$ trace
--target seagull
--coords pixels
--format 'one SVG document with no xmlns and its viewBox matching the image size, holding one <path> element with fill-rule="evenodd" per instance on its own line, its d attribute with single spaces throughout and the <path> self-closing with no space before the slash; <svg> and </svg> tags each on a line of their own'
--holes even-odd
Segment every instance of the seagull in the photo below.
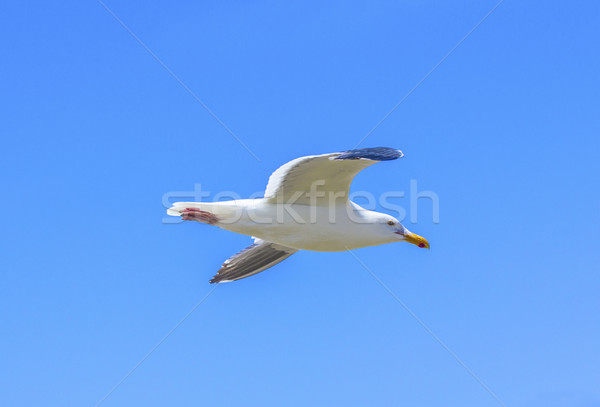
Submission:
<svg viewBox="0 0 600 407">
<path fill-rule="evenodd" d="M 354 177 L 362 170 L 377 162 L 394 160 L 404 156 L 400 150 L 384 147 L 354 149 L 341 152 L 301 157 L 284 164 L 270 176 L 263 198 L 234 200 L 218 202 L 176 202 L 167 212 L 170 216 L 182 216 L 183 221 L 195 221 L 253 237 L 254 243 L 226 260 L 209 283 L 231 282 L 251 276 L 270 268 L 300 250 L 334 252 L 403 241 L 428 249 L 430 245 L 426 239 L 411 232 L 395 218 L 387 214 L 368 210 L 349 200 L 349 188 Z"/>
</svg>

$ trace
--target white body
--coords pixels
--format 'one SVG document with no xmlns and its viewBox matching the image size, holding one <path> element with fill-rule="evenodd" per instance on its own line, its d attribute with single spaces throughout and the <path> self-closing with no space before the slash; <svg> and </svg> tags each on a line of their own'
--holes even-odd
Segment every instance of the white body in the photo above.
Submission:
<svg viewBox="0 0 600 407">
<path fill-rule="evenodd" d="M 175 215 L 182 208 L 195 208 L 215 214 L 219 221 L 214 225 L 233 232 L 255 237 L 262 240 L 301 250 L 324 251 L 342 251 L 394 242 L 399 240 L 399 236 L 388 232 L 389 227 L 384 223 L 394 218 L 388 215 L 367 210 L 352 202 L 347 201 L 325 206 L 315 206 L 300 204 L 277 204 L 262 198 L 209 203 L 197 202 L 178 202 L 173 209 Z"/>
</svg>

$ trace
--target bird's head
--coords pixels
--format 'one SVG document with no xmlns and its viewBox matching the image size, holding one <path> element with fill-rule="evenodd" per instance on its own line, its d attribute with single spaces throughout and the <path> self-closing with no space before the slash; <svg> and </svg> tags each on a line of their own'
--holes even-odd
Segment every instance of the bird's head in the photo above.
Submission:
<svg viewBox="0 0 600 407">
<path fill-rule="evenodd" d="M 396 235 L 396 239 L 402 241 L 406 241 L 415 245 L 421 248 L 425 248 L 429 249 L 429 245 L 428 241 L 424 238 L 418 235 L 411 232 L 406 228 L 396 219 L 388 215 L 383 222 L 388 231 Z"/>
</svg>

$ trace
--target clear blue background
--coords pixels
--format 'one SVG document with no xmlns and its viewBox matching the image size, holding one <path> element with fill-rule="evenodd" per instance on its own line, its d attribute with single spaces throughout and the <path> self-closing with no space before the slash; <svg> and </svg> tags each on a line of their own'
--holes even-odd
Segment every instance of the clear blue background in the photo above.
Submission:
<svg viewBox="0 0 600 407">
<path fill-rule="evenodd" d="M 0 8 L 2 176 L 0 286 L 1 333 L 0 405 L 92 406 L 99 402 L 213 286 L 207 283 L 222 261 L 251 242 L 247 237 L 197 224 L 164 224 L 163 194 L 193 189 L 197 182 L 213 194 L 227 189 L 245 197 L 263 190 L 270 172 L 294 157 L 351 149 L 495 5 L 495 1 L 257 2 L 106 2 L 108 6 L 261 160 L 251 155 L 96 1 L 38 2 L 3 2 Z M 405 225 L 430 240 L 430 252 L 403 243 L 356 250 L 356 255 L 508 406 L 600 406 L 600 256 L 598 251 L 600 150 L 598 24 L 600 6 L 595 2 L 505 1 L 361 146 L 388 146 L 403 149 L 405 159 L 373 166 L 357 177 L 352 189 L 381 194 L 390 190 L 408 191 L 411 178 L 440 197 L 440 223 L 433 224 L 428 200 L 419 202 L 419 223 Z M 103 402 L 103 406 L 159 405 L 284 406 L 498 406 L 498 402 L 445 351 L 349 253 L 300 252 L 271 270 L 245 280 L 221 286 Z"/>
</svg>

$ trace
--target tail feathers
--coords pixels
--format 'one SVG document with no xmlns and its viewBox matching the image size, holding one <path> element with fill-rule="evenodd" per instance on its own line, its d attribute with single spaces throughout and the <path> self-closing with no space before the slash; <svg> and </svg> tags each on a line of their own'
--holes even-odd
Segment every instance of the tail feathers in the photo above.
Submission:
<svg viewBox="0 0 600 407">
<path fill-rule="evenodd" d="M 239 212 L 240 208 L 228 202 L 175 202 L 172 207 L 167 210 L 167 214 L 173 216 L 181 216 L 181 212 L 187 208 L 197 208 L 203 211 L 205 211 L 221 217 L 229 217 L 234 216 Z"/>
</svg>

